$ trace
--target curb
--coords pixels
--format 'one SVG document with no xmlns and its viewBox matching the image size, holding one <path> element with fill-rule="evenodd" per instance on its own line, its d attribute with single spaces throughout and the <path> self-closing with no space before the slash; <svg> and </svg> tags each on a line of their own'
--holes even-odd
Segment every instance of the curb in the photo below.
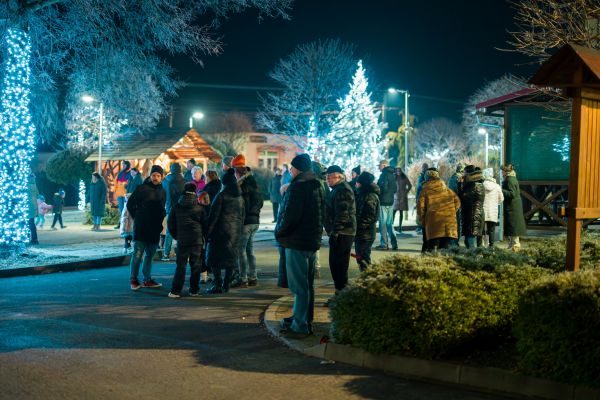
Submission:
<svg viewBox="0 0 600 400">
<path fill-rule="evenodd" d="M 20 277 L 25 276 L 46 274 L 60 272 L 69 272 L 93 269 L 106 268 L 128 265 L 130 261 L 130 255 L 120 255 L 111 257 L 89 260 L 78 261 L 51 265 L 0 270 L 0 278 Z"/>
<path fill-rule="evenodd" d="M 600 399 L 600 389 L 588 388 L 520 375 L 507 370 L 487 367 L 476 367 L 459 364 L 406 357 L 402 356 L 373 354 L 356 347 L 329 342 L 324 344 L 314 344 L 315 337 L 311 341 L 306 339 L 300 340 L 289 339 L 279 335 L 279 325 L 277 317 L 278 308 L 288 308 L 293 301 L 292 296 L 284 296 L 271 304 L 264 313 L 264 323 L 271 335 L 292 349 L 309 356 L 382 371 L 400 376 L 461 386 L 485 392 L 532 397 L 553 400 L 587 400 Z"/>
</svg>

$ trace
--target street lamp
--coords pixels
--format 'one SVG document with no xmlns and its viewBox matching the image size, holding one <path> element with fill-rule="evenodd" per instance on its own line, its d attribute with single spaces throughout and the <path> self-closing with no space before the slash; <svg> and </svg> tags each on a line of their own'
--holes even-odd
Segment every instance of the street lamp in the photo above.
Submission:
<svg viewBox="0 0 600 400">
<path fill-rule="evenodd" d="M 487 129 L 481 127 L 478 129 L 478 133 L 481 134 L 485 135 L 485 168 L 489 167 L 488 166 L 488 159 L 489 139 L 489 135 Z"/>
<path fill-rule="evenodd" d="M 103 112 L 104 105 L 103 107 L 103 102 L 100 102 L 99 119 L 100 119 L 99 124 L 99 133 L 98 137 L 99 143 L 98 172 L 102 176 L 102 158 L 103 136 L 103 116 L 104 110 Z M 85 95 L 80 99 L 87 103 L 91 103 L 96 101 L 95 98 L 89 95 Z"/>
<path fill-rule="evenodd" d="M 194 112 L 190 118 L 189 119 L 189 127 L 192 128 L 193 128 L 193 121 L 194 119 L 198 119 L 199 120 L 204 118 L 204 114 L 201 112 Z"/>
<path fill-rule="evenodd" d="M 402 90 L 393 88 L 389 88 L 387 93 L 400 93 L 404 94 L 404 104 L 405 108 L 404 113 L 404 150 L 405 154 L 404 169 L 406 171 L 408 167 L 409 158 L 408 157 L 408 141 L 409 119 L 408 99 L 410 96 L 408 90 Z"/>
</svg>

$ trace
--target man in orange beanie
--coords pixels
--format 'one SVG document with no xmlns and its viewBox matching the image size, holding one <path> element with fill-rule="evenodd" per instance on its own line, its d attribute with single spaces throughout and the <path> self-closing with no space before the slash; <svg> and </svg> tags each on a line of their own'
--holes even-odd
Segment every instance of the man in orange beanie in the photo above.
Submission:
<svg viewBox="0 0 600 400">
<path fill-rule="evenodd" d="M 246 167 L 246 163 L 245 156 L 241 154 L 239 154 L 232 160 L 231 165 L 234 168 Z"/>
</svg>

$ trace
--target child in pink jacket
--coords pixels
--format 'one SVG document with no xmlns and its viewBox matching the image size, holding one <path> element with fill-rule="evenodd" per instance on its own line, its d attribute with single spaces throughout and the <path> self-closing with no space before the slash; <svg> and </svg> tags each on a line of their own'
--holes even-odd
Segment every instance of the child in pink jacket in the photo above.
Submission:
<svg viewBox="0 0 600 400">
<path fill-rule="evenodd" d="M 45 221 L 45 216 L 51 209 L 52 211 L 53 206 L 49 205 L 45 202 L 45 197 L 42 195 L 38 195 L 37 200 L 38 215 L 35 218 L 35 224 L 40 228 L 38 229 L 43 229 L 43 228 Z"/>
</svg>

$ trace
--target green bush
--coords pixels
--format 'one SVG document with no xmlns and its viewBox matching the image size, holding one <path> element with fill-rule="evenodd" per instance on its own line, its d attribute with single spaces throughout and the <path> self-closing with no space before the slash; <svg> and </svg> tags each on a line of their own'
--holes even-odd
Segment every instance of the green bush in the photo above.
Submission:
<svg viewBox="0 0 600 400">
<path fill-rule="evenodd" d="M 583 271 L 578 273 L 565 272 L 541 279 L 526 290 L 519 301 L 519 309 L 513 328 L 514 334 L 517 339 L 517 350 L 519 357 L 519 366 L 527 374 L 578 384 L 600 386 L 600 298 L 600 271 Z"/>
<path fill-rule="evenodd" d="M 537 266 L 550 269 L 557 272 L 561 272 L 565 270 L 566 256 L 566 246 L 567 238 L 565 234 L 546 238 L 538 238 L 526 241 L 521 252 L 530 258 L 530 263 Z M 600 266 L 600 236 L 595 233 L 586 232 L 582 234 L 581 243 L 581 265 L 582 269 L 588 269 Z"/>
<path fill-rule="evenodd" d="M 120 214 L 118 208 L 113 208 L 108 202 L 105 207 L 106 212 L 102 220 L 102 224 L 107 225 L 117 225 L 120 221 Z M 89 225 L 93 224 L 91 212 L 88 205 L 88 207 L 86 207 L 84 224 Z"/>
<path fill-rule="evenodd" d="M 91 163 L 86 163 L 85 160 L 90 153 L 77 149 L 69 148 L 55 154 L 47 160 L 46 168 L 46 174 L 48 179 L 53 182 L 60 184 L 75 184 L 81 180 L 88 182 L 91 180 L 91 175 L 93 171 L 93 167 Z"/>
<path fill-rule="evenodd" d="M 450 256 L 459 266 L 469 270 L 495 272 L 498 266 L 509 265 L 517 266 L 532 265 L 536 265 L 528 254 L 521 252 L 514 252 L 497 248 L 480 248 L 468 249 L 464 247 L 455 247 L 448 250 L 446 254 Z"/>
<path fill-rule="evenodd" d="M 481 336 L 498 335 L 509 330 L 517 308 L 519 296 L 528 284 L 547 273 L 542 269 L 525 266 L 498 266 L 488 271 L 462 268 L 457 261 L 447 256 L 423 257 L 396 256 L 375 264 L 346 289 L 337 296 L 330 309 L 332 321 L 332 334 L 336 342 L 356 345 L 370 352 L 436 358 Z"/>
</svg>

